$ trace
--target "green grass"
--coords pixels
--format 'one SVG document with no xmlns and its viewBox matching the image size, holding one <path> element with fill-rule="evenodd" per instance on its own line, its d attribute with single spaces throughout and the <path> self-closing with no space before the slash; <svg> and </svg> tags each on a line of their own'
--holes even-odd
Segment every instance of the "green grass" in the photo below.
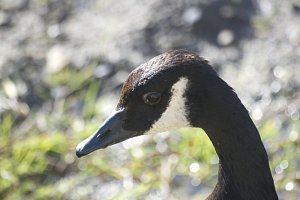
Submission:
<svg viewBox="0 0 300 200">
<path fill-rule="evenodd" d="M 105 117 L 100 108 L 103 104 L 99 98 L 99 90 L 101 90 L 101 80 L 93 78 L 94 66 L 89 66 L 79 71 L 69 66 L 56 74 L 50 76 L 40 85 L 32 88 L 44 102 L 38 106 L 30 107 L 30 112 L 26 115 L 12 109 L 8 109 L 1 114 L 0 129 L 0 199 L 6 200 L 15 199 L 72 199 L 72 194 L 83 199 L 90 199 L 91 191 L 86 191 L 82 189 L 91 179 L 96 178 L 101 184 L 121 180 L 125 183 L 129 179 L 129 184 L 121 186 L 119 191 L 111 195 L 111 199 L 128 199 L 132 197 L 144 198 L 149 195 L 149 191 L 168 191 L 168 195 L 178 198 L 186 198 L 186 193 L 179 190 L 175 183 L 174 178 L 180 176 L 188 177 L 195 180 L 199 180 L 201 187 L 211 188 L 215 185 L 218 166 L 215 151 L 206 134 L 200 129 L 182 129 L 176 132 L 166 133 L 150 136 L 143 136 L 148 138 L 140 144 L 129 147 L 125 145 L 118 145 L 104 150 L 98 151 L 86 157 L 78 159 L 75 155 L 74 151 L 76 144 L 93 132 Z M 272 171 L 284 161 L 288 161 L 288 166 L 280 173 L 274 175 L 277 188 L 281 195 L 288 199 L 296 199 L 297 195 L 294 189 L 289 192 L 285 190 L 285 186 L 288 182 L 292 182 L 298 187 L 296 178 L 297 164 L 300 160 L 299 151 L 300 137 L 291 142 L 289 135 L 291 131 L 300 132 L 299 119 L 294 120 L 287 118 L 284 127 L 277 124 L 278 119 L 272 118 L 262 121 L 259 128 L 269 154 Z M 54 98 L 49 89 L 44 88 L 59 88 L 64 87 L 65 92 L 62 96 Z M 198 162 L 200 169 L 196 172 L 190 172 L 190 165 Z M 205 195 L 201 193 L 190 197 L 196 199 Z M 283 137 L 282 132 L 288 134 Z"/>
</svg>

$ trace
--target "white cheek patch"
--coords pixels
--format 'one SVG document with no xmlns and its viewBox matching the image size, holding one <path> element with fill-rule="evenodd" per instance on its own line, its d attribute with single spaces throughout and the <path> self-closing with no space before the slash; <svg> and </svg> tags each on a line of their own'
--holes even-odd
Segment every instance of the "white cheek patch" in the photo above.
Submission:
<svg viewBox="0 0 300 200">
<path fill-rule="evenodd" d="M 163 132 L 165 131 L 172 130 L 184 127 L 189 127 L 190 125 L 189 121 L 187 119 L 186 99 L 184 95 L 187 88 L 188 83 L 188 79 L 184 77 L 182 77 L 172 86 L 171 93 L 171 97 L 168 106 L 161 116 L 152 126 L 146 133 L 147 134 Z"/>
</svg>

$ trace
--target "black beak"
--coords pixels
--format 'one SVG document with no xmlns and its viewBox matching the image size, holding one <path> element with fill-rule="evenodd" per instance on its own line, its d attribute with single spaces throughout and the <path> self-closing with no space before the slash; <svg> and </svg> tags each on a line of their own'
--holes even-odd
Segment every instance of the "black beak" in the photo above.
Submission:
<svg viewBox="0 0 300 200">
<path fill-rule="evenodd" d="M 77 145 L 76 150 L 76 156 L 81 157 L 90 153 L 98 149 L 102 149 L 107 147 L 108 146 L 118 143 L 135 136 L 142 135 L 137 132 L 124 130 L 122 127 L 123 122 L 125 118 L 126 113 L 126 109 L 123 108 L 111 114 L 111 116 L 100 126 L 98 130 L 79 144 Z"/>
</svg>

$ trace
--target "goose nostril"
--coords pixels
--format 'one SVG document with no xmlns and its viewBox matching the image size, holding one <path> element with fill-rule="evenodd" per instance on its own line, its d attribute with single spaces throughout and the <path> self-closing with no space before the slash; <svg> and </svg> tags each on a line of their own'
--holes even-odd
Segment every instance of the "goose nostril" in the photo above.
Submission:
<svg viewBox="0 0 300 200">
<path fill-rule="evenodd" d="M 109 133 L 112 131 L 108 129 L 108 130 L 99 135 L 98 136 L 97 138 L 99 142 L 104 136 L 105 136 L 109 134 Z"/>
</svg>

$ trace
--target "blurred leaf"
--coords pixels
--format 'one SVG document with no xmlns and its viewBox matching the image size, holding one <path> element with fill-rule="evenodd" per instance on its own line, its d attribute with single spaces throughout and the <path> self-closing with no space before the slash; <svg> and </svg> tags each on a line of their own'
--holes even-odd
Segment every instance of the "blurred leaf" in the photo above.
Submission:
<svg viewBox="0 0 300 200">
<path fill-rule="evenodd" d="M 94 116 L 95 112 L 97 96 L 99 90 L 100 84 L 100 82 L 92 82 L 89 87 L 86 93 L 85 98 L 84 116 L 86 118 L 90 118 Z"/>
<path fill-rule="evenodd" d="M 8 112 L 4 113 L 3 116 L 2 123 L 0 125 L 1 126 L 0 149 L 6 144 L 7 144 L 10 137 L 12 125 L 12 114 Z"/>
</svg>

